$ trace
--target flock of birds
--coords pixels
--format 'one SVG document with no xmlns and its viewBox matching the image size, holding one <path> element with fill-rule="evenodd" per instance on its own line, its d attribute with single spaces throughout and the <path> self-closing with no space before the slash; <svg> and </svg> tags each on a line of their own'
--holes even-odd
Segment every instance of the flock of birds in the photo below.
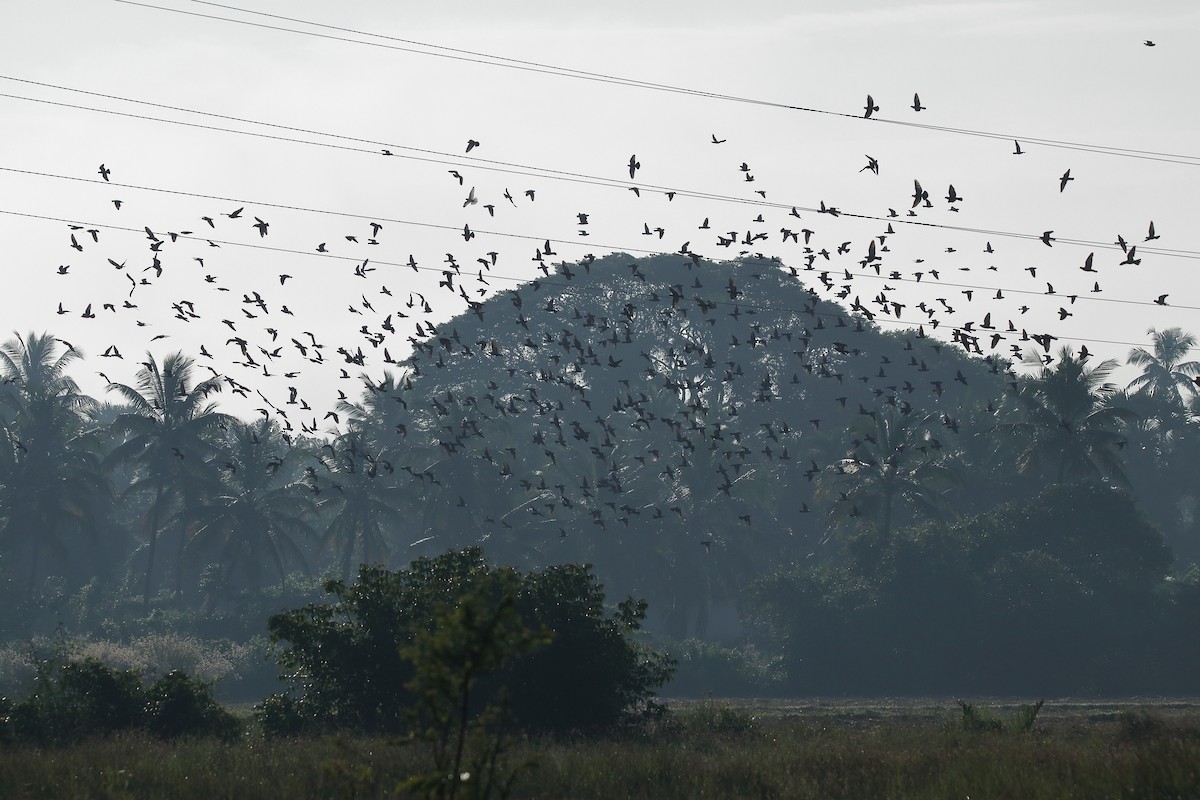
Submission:
<svg viewBox="0 0 1200 800">
<path fill-rule="evenodd" d="M 928 350 L 940 351 L 947 339 L 997 374 L 1033 346 L 1049 365 L 1057 337 L 1052 330 L 1031 330 L 1021 322 L 1030 305 L 1011 305 L 1003 290 L 959 289 L 923 257 L 900 267 L 889 255 L 907 220 L 937 211 L 957 214 L 967 201 L 951 183 L 942 198 L 914 179 L 912 194 L 876 217 L 877 230 L 867 237 L 842 239 L 841 208 L 823 201 L 812 211 L 764 209 L 725 225 L 704 216 L 678 248 L 663 251 L 686 268 L 694 280 L 661 286 L 634 259 L 629 276 L 642 295 L 624 297 L 614 313 L 597 317 L 560 298 L 597 259 L 557 260 L 553 235 L 522 256 L 487 248 L 474 220 L 544 201 L 537 189 L 482 191 L 465 166 L 444 176 L 461 191 L 462 234 L 436 262 L 408 254 L 389 261 L 372 254 L 393 251 L 391 223 L 374 221 L 303 246 L 312 255 L 358 254 L 339 282 L 353 287 L 354 298 L 335 318 L 308 320 L 288 307 L 326 292 L 297 270 L 268 276 L 240 268 L 231 280 L 220 275 L 227 260 L 216 235 L 275 240 L 281 228 L 246 207 L 209 210 L 171 231 L 145 228 L 142 253 L 117 253 L 102 228 L 70 224 L 64 238 L 75 260 L 93 257 L 112 271 L 111 285 L 102 299 L 57 302 L 57 315 L 75 314 L 95 325 L 99 358 L 126 361 L 115 339 L 121 322 L 148 330 L 150 343 L 172 336 L 170 324 L 205 328 L 197 363 L 280 425 L 290 443 L 298 435 L 320 436 L 344 429 L 347 406 L 365 395 L 389 394 L 406 407 L 419 406 L 443 424 L 438 443 L 448 458 L 466 451 L 494 467 L 499 478 L 513 477 L 516 457 L 492 450 L 473 419 L 529 413 L 542 418 L 530 443 L 542 464 L 568 463 L 571 449 L 584 449 L 605 466 L 600 482 L 548 485 L 541 467 L 516 477 L 528 491 L 549 494 L 551 509 L 590 504 L 594 522 L 604 526 L 606 515 L 627 524 L 640 509 L 613 497 L 607 512 L 597 498 L 606 490 L 621 496 L 630 484 L 628 468 L 653 470 L 659 480 L 695 466 L 698 446 L 718 451 L 716 493 L 728 496 L 749 460 L 789 460 L 787 442 L 821 421 L 776 419 L 752 431 L 737 430 L 737 403 L 711 410 L 702 399 L 703 388 L 745 382 L 757 399 L 771 399 L 807 379 L 844 379 L 838 364 L 865 353 L 840 334 L 888 323 L 908 329 L 909 362 L 892 365 L 885 356 L 874 379 L 862 379 L 877 401 L 908 411 L 915 395 L 936 404 L 949 387 L 941 380 L 922 382 Z M 661 349 L 633 338 L 635 315 L 652 315 L 678 336 L 682 327 L 710 317 L 725 313 L 745 329 L 720 346 L 723 353 L 785 340 L 798 359 L 792 369 L 748 377 L 736 358 L 719 361 L 706 346 Z M 736 280 L 731 262 L 757 265 L 750 279 L 799 280 L 805 293 L 792 330 L 762 329 L 752 306 L 740 307 L 747 288 Z M 484 359 L 527 379 L 523 396 L 502 396 L 495 381 L 465 394 L 421 395 L 420 376 L 446 367 L 456 359 Z M 691 411 L 678 420 L 656 420 L 646 392 L 626 380 L 618 397 L 589 397 L 586 369 L 618 368 L 627 360 L 638 361 L 643 380 L 686 400 Z M 1134 239 L 1117 236 L 1121 258 L 1089 252 L 1079 265 L 1087 283 L 1056 286 L 1037 277 L 1037 266 L 1024 268 L 1066 321 L 1083 292 L 1100 293 L 1100 270 L 1141 264 Z M 673 456 L 635 451 L 619 466 L 614 454 L 617 431 L 592 409 L 602 404 L 628 416 L 634 432 L 657 421 L 672 428 L 680 451 Z M 494 335 L 464 342 L 454 322 L 455 313 L 516 332 L 519 354 L 505 349 Z M 730 176 L 751 203 L 768 200 L 749 162 L 730 158 Z M 634 153 L 625 164 L 636 203 L 660 193 L 673 202 L 676 194 L 637 183 L 643 161 Z M 530 264 L 538 271 L 518 289 L 501 289 L 501 270 Z M 325 407 L 302 388 L 320 385 L 331 378 L 342 406 Z M 578 237 L 588 237 L 596 215 L 587 211 L 562 212 Z M 535 324 L 523 304 L 536 302 L 562 324 L 555 330 Z M 424 491 L 439 480 L 429 465 L 404 467 Z M 186 296 L 165 296 L 160 286 L 174 272 L 190 287 Z M 658 247 L 669 229 L 645 220 L 639 233 Z M 980 255 L 990 260 L 997 251 L 988 240 L 972 258 L 957 255 L 965 272 Z M 355 458 L 377 473 L 381 454 L 354 453 Z M 880 174 L 880 160 L 867 154 L 859 173 Z M 81 269 L 63 262 L 56 273 L 68 281 Z M 870 119 L 880 107 L 868 94 L 863 116 Z M 1075 179 L 1068 168 L 1057 180 L 1060 193 Z M 99 165 L 100 182 L 109 182 L 114 169 Z M 804 474 L 809 480 L 825 466 L 813 461 Z M 1051 249 L 1055 231 L 1045 230 L 1039 241 Z M 435 289 L 421 291 L 430 272 L 438 277 Z M 331 325 L 342 326 L 336 342 L 325 339 Z M 1160 239 L 1152 221 L 1142 242 Z M 554 401 L 543 387 L 554 385 L 563 393 Z M 722 149 L 728 142 L 712 133 L 711 146 Z M 400 373 L 400 380 L 382 380 L 384 369 Z M 842 312 L 827 312 L 826 301 L 839 303 Z M 927 110 L 914 93 L 912 111 Z M 471 137 L 466 154 L 484 146 Z M 953 431 L 957 422 L 946 414 L 942 422 Z M 119 214 L 127 200 L 110 200 Z M 961 369 L 953 380 L 968 384 Z M 646 513 L 661 519 L 663 507 Z M 1025 154 L 1018 140 L 1013 155 Z"/>
</svg>

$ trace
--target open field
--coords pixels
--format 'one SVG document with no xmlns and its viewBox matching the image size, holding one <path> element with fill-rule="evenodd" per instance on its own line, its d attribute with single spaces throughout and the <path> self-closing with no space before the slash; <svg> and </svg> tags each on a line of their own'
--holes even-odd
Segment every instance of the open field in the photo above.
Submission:
<svg viewBox="0 0 1200 800">
<path fill-rule="evenodd" d="M 862 700 L 812 701 L 672 701 L 666 718 L 602 738 L 518 741 L 510 751 L 510 763 L 536 762 L 519 775 L 513 798 L 685 798 L 708 797 L 803 798 L 1159 798 L 1200 796 L 1200 702 L 1194 700 L 1048 701 L 1028 733 L 1008 725 L 1021 702 L 980 703 L 984 719 L 1003 721 L 1001 730 L 967 730 L 955 701 Z M 0 755 L 0 796 L 8 798 L 222 798 L 391 797 L 397 783 L 425 766 L 418 747 L 378 738 L 340 737 L 293 741 L 267 741 L 252 735 L 235 745 L 204 741 L 167 744 L 137 736 L 117 737 L 58 750 L 16 749 Z"/>
</svg>

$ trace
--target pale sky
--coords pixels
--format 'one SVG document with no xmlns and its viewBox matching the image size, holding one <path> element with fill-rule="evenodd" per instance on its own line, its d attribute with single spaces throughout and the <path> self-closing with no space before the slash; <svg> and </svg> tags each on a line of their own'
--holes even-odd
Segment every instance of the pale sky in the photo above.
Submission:
<svg viewBox="0 0 1200 800">
<path fill-rule="evenodd" d="M 818 269 L 854 272 L 853 292 L 865 301 L 883 289 L 910 304 L 903 320 L 921 322 L 912 305 L 945 297 L 957 312 L 942 319 L 942 332 L 985 315 L 1121 360 L 1151 327 L 1200 331 L 1200 251 L 1186 238 L 1198 211 L 1200 112 L 1189 98 L 1200 64 L 1200 8 L 1189 2 L 844 2 L 395 3 L 378 0 L 246 0 L 233 6 L 358 31 L 350 33 L 184 0 L 149 0 L 179 13 L 111 0 L 48 0 L 8 4 L 0 16 L 0 94 L 0 113 L 0 234 L 7 276 L 0 293 L 0 332 L 49 330 L 86 353 L 75 375 L 89 392 L 103 393 L 98 371 L 131 384 L 143 353 L 211 351 L 206 363 L 282 403 L 289 383 L 300 385 L 315 408 L 329 407 L 337 387 L 338 345 L 370 352 L 359 329 L 405 307 L 411 290 L 429 298 L 435 323 L 465 310 L 465 302 L 436 286 L 448 252 L 463 266 L 463 286 L 492 292 L 538 276 L 531 258 L 545 239 L 554 240 L 555 262 L 593 253 L 690 250 L 721 261 L 749 248 L 804 269 L 802 244 L 782 241 L 780 228 L 812 229 Z M 409 41 L 764 102 L 744 102 L 588 80 L 415 53 Z M 301 371 L 293 381 L 239 366 L 234 334 L 268 350 L 285 345 L 271 372 Z M 871 237 L 884 233 L 890 208 L 898 213 L 883 259 L 883 281 L 859 266 Z M 306 330 L 328 345 L 321 370 L 301 358 L 290 341 Z M 52 102 L 303 140 L 284 141 L 66 107 Z M 90 92 L 309 130 L 291 131 L 79 93 Z M 717 232 L 768 232 L 751 247 L 719 247 Z M 414 326 L 405 319 L 387 345 L 400 358 Z M 907 218 L 916 179 L 934 205 Z M 1118 234 L 1137 247 L 1141 265 L 1121 265 Z M 500 253 L 484 287 L 474 277 L 489 250 Z M 153 269 L 147 226 L 161 239 L 159 278 Z M 185 300 L 200 318 L 178 319 L 172 305 Z M 815 213 L 822 202 L 867 220 Z M 908 123 L 994 134 L 1000 138 L 912 127 Z M 364 280 L 353 269 L 368 257 L 377 269 Z M 950 183 L 963 199 L 954 213 L 945 199 Z M 241 302 L 258 290 L 269 313 Z M 1074 143 L 1085 149 L 1041 146 L 1034 139 Z M 285 31 L 196 16 L 200 14 L 289 29 Z M 350 313 L 365 297 L 379 313 Z M 868 93 L 880 109 L 861 120 Z M 265 238 L 252 226 L 256 216 L 270 224 Z M 879 161 L 879 175 L 863 170 L 869 155 Z M 289 31 L 385 44 L 378 47 Z M 1161 238 L 1144 242 L 1152 219 Z M 384 225 L 372 247 L 370 221 Z M 99 357 L 113 345 L 125 359 Z M 1080 271 L 1091 252 L 1096 274 Z M 410 255 L 428 272 L 403 267 Z M 1052 229 L 1053 248 L 1036 239 Z M 630 155 L 642 165 L 630 181 Z M 463 206 L 473 186 L 479 203 Z"/>
</svg>

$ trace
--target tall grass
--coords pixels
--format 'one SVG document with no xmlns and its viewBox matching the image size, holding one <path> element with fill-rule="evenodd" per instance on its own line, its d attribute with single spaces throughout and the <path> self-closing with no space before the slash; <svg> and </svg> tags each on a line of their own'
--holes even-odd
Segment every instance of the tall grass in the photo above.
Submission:
<svg viewBox="0 0 1200 800">
<path fill-rule="evenodd" d="M 1084 714 L 1058 713 L 1049 705 L 1028 733 L 965 730 L 948 710 L 924 715 L 808 714 L 793 716 L 751 714 L 739 708 L 712 704 L 600 739 L 523 740 L 509 753 L 514 762 L 533 759 L 538 767 L 522 774 L 513 791 L 513 798 L 822 798 L 1025 798 L 1031 799 L 1200 797 L 1200 713 L 1168 714 L 1140 711 L 1094 719 Z M 280 741 L 251 737 L 233 744 L 204 741 L 164 744 L 142 736 L 124 735 L 59 750 L 19 749 L 0 754 L 0 798 L 31 798 L 268 798 L 393 797 L 393 787 L 428 764 L 420 747 L 377 738 L 349 737 Z"/>
</svg>

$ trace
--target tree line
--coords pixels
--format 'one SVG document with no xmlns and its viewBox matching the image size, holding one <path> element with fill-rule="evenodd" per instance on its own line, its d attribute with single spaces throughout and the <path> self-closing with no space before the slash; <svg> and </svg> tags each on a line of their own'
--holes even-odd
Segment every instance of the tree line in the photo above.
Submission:
<svg viewBox="0 0 1200 800">
<path fill-rule="evenodd" d="M 876 321 L 822 300 L 779 267 L 744 261 L 719 266 L 731 288 L 715 283 L 715 266 L 649 258 L 629 272 L 620 255 L 595 262 L 570 285 L 524 285 L 442 325 L 392 371 L 362 377 L 362 393 L 339 404 L 339 426 L 325 435 L 296 434 L 284 407 L 247 421 L 221 412 L 218 400 L 229 383 L 181 353 L 145 359 L 132 386 L 112 382 L 103 398 L 89 397 L 71 377 L 81 354 L 48 334 L 17 336 L 0 347 L 0 565 L 9 597 L 33 612 L 7 623 L 18 634 L 71 606 L 97 618 L 175 608 L 220 618 L 298 575 L 351 577 L 361 564 L 396 566 L 452 548 L 482 544 L 494 561 L 530 568 L 570 562 L 589 562 L 612 593 L 649 599 L 651 627 L 677 637 L 720 633 L 731 608 L 746 622 L 763 610 L 762 589 L 782 564 L 823 569 L 829 587 L 882 578 L 918 530 L 972 534 L 969 521 L 1009 504 L 1048 501 L 1047 487 L 1089 483 L 1118 491 L 1149 521 L 1174 557 L 1159 564 L 1158 582 L 1199 558 L 1195 485 L 1198 363 L 1187 359 L 1196 338 L 1177 328 L 1149 332 L 1154 344 L 1127 357 L 1140 372 L 1127 387 L 1112 382 L 1119 363 L 1072 350 L 1037 347 L 1022 353 L 1025 369 L 973 342 L 942 343 L 919 330 L 883 331 Z M 733 302 L 711 301 L 701 279 Z"/>
</svg>

